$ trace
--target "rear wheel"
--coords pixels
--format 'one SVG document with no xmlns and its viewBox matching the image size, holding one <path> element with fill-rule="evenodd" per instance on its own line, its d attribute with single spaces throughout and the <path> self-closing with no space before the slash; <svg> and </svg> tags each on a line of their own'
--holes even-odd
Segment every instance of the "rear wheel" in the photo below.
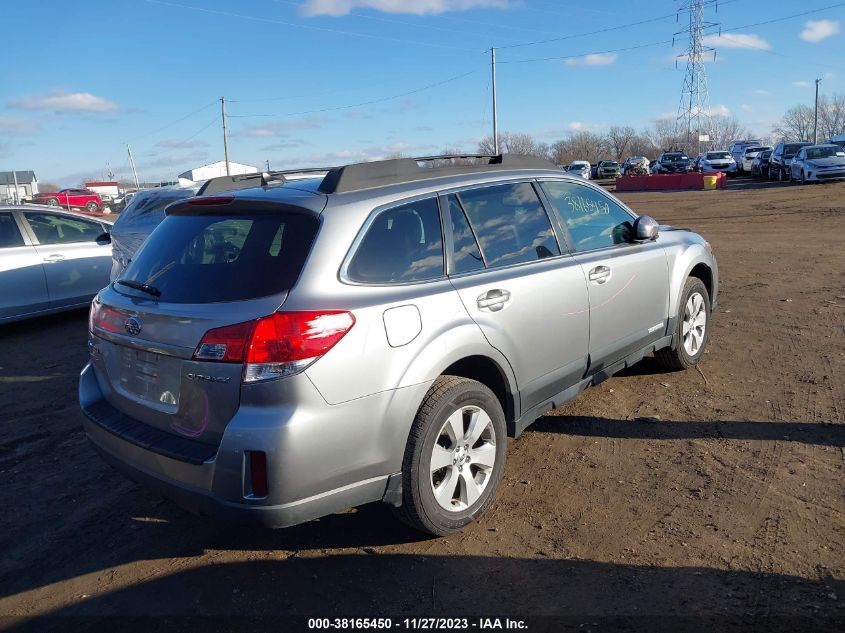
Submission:
<svg viewBox="0 0 845 633">
<path fill-rule="evenodd" d="M 699 278 L 691 277 L 686 280 L 681 298 L 675 336 L 676 340 L 674 348 L 665 348 L 657 351 L 654 356 L 660 364 L 669 368 L 678 370 L 691 368 L 699 362 L 703 354 L 709 339 L 710 301 L 707 288 Z"/>
<path fill-rule="evenodd" d="M 94 213 L 100 211 L 100 207 L 96 202 L 92 201 L 91 201 L 86 204 L 86 208 L 89 212 Z"/>
<path fill-rule="evenodd" d="M 483 384 L 466 378 L 442 375 L 433 383 L 418 412 L 410 432 L 402 467 L 403 504 L 395 510 L 399 518 L 416 529 L 435 535 L 443 535 L 459 531 L 483 513 L 491 503 L 503 475 L 506 456 L 506 428 L 504 414 L 496 396 Z"/>
</svg>

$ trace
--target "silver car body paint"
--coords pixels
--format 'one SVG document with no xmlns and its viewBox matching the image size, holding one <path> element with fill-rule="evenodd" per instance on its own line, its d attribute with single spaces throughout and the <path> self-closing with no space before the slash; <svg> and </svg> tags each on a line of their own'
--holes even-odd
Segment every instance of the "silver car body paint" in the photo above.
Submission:
<svg viewBox="0 0 845 633">
<path fill-rule="evenodd" d="M 282 527 L 385 497 L 389 478 L 400 472 L 410 426 L 432 382 L 454 364 L 480 359 L 493 369 L 508 397 L 506 412 L 511 432 L 518 432 L 546 410 L 575 395 L 603 371 L 611 373 L 656 347 L 670 344 L 684 280 L 698 264 L 711 274 L 712 302 L 715 306 L 719 270 L 704 240 L 692 232 L 661 227 L 658 239 L 571 255 L 556 211 L 547 208 L 563 254 L 530 262 L 410 283 L 364 284 L 350 280 L 350 261 L 378 213 L 406 202 L 494 184 L 564 180 L 606 195 L 600 187 L 554 170 L 497 170 L 325 195 L 299 184 L 237 192 L 235 200 L 292 204 L 319 216 L 319 229 L 294 287 L 272 296 L 227 303 L 176 304 L 107 286 L 97 299 L 124 320 L 135 317 L 143 324 L 138 335 L 96 328 L 91 334 L 91 359 L 81 375 L 79 391 L 87 435 L 102 455 L 115 466 L 191 509 Z M 272 314 L 281 308 L 287 311 L 345 310 L 354 314 L 355 324 L 326 355 L 295 375 L 259 383 L 242 383 L 242 364 L 193 360 L 193 353 L 206 331 Z M 266 452 L 269 495 L 256 499 L 247 488 L 249 452 Z M 589 282 L 589 272 L 600 265 L 612 270 L 604 284 Z M 492 305 L 482 300 L 491 290 L 504 299 Z M 143 445 L 158 442 L 143 438 L 158 438 L 173 451 Z M 127 437 L 139 426 L 147 435 Z M 179 455 L 184 450 L 196 457 L 193 462 Z"/>
</svg>

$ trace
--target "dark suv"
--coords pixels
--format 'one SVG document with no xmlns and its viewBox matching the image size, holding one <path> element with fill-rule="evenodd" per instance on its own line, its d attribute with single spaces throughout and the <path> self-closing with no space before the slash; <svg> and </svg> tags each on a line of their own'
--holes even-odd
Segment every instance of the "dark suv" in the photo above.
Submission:
<svg viewBox="0 0 845 633">
<path fill-rule="evenodd" d="M 692 170 L 692 162 L 690 158 L 682 152 L 665 152 L 658 157 L 657 166 L 658 173 L 685 173 Z"/>
<path fill-rule="evenodd" d="M 780 141 L 772 151 L 769 161 L 768 174 L 768 179 L 776 179 L 780 181 L 789 181 L 789 168 L 792 160 L 802 147 L 813 145 L 809 142 L 790 142 Z"/>
</svg>

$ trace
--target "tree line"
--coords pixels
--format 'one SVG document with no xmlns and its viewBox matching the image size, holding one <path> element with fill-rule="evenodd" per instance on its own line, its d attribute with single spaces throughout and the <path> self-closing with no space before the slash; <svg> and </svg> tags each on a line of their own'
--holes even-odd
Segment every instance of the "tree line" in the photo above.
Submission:
<svg viewBox="0 0 845 633">
<path fill-rule="evenodd" d="M 679 150 L 695 157 L 699 152 L 698 132 L 694 132 L 689 139 L 684 123 L 674 118 L 660 118 L 646 128 L 638 130 L 630 126 L 612 126 L 604 131 L 575 130 L 562 139 L 552 143 L 539 141 L 529 134 L 506 132 L 499 134 L 499 152 L 542 156 L 562 166 L 575 160 L 587 160 L 592 163 L 605 159 L 621 161 L 630 156 L 644 156 L 654 160 L 662 151 Z M 701 150 L 727 149 L 732 141 L 747 138 L 759 139 L 766 144 L 773 145 L 782 140 L 812 140 L 814 106 L 796 105 L 788 110 L 768 134 L 760 135 L 741 124 L 735 117 L 719 115 L 711 118 L 710 141 L 700 143 Z M 845 133 L 845 94 L 834 94 L 819 98 L 818 141 L 823 142 L 835 135 Z M 481 140 L 476 150 L 481 154 L 494 154 L 494 144 L 492 135 Z M 443 153 L 459 154 L 463 152 L 447 148 Z"/>
</svg>

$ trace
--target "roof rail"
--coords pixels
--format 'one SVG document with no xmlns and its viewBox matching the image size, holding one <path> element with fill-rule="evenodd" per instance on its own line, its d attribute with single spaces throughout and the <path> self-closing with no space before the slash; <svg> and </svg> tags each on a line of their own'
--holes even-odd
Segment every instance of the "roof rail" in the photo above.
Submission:
<svg viewBox="0 0 845 633">
<path fill-rule="evenodd" d="M 232 191 L 275 184 L 282 184 L 290 180 L 295 180 L 289 176 L 301 174 L 306 177 L 310 175 L 314 177 L 325 176 L 332 168 L 324 167 L 322 168 L 310 168 L 275 171 L 255 172 L 230 176 L 223 176 L 210 179 L 201 186 L 196 195 L 211 195 L 228 191 Z"/>
<path fill-rule="evenodd" d="M 342 193 L 396 184 L 456 175 L 481 173 L 504 169 L 543 169 L 560 170 L 555 164 L 539 157 L 514 154 L 460 154 L 394 159 L 353 164 L 331 169 L 324 178 L 319 187 L 321 193 Z"/>
</svg>

